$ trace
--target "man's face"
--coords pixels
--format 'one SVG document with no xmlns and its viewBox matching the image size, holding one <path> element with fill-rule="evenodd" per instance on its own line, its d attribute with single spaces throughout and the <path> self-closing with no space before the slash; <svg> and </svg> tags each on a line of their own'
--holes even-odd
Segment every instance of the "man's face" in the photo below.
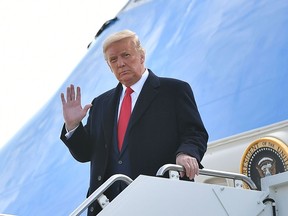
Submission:
<svg viewBox="0 0 288 216">
<path fill-rule="evenodd" d="M 106 54 L 107 62 L 110 68 L 115 75 L 119 82 L 120 82 L 126 86 L 130 86 L 136 83 L 141 77 L 145 70 L 144 63 L 145 58 L 144 53 L 142 53 L 136 49 L 134 44 L 130 38 L 127 38 L 110 44 L 107 49 L 105 53 Z"/>
</svg>

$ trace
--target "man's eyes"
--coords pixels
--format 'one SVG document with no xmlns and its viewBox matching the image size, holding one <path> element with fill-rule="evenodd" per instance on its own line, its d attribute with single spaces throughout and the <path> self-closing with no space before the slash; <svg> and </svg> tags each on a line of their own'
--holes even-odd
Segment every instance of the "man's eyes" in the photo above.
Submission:
<svg viewBox="0 0 288 216">
<path fill-rule="evenodd" d="M 110 63 L 114 63 L 118 60 L 116 58 L 114 59 L 110 59 Z"/>
<path fill-rule="evenodd" d="M 129 57 L 131 55 L 128 53 L 124 53 L 123 56 L 125 57 Z"/>
<path fill-rule="evenodd" d="M 131 54 L 129 53 L 125 53 L 121 55 L 123 58 L 127 58 L 131 56 Z M 112 63 L 118 62 L 117 61 L 117 59 L 119 58 L 110 58 L 109 62 Z"/>
</svg>

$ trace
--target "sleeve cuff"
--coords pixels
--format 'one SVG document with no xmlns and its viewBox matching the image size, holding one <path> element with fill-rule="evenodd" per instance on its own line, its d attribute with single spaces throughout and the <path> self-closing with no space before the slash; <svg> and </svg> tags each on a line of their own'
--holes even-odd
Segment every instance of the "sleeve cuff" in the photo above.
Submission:
<svg viewBox="0 0 288 216">
<path fill-rule="evenodd" d="M 65 125 L 66 133 L 65 135 L 66 139 L 69 139 L 73 134 L 78 127 L 79 125 L 73 129 L 69 131 L 67 129 Z"/>
</svg>

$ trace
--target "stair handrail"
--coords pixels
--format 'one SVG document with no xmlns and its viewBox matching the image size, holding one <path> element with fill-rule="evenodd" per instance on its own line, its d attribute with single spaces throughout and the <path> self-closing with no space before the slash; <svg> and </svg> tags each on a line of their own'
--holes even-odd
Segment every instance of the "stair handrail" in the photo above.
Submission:
<svg viewBox="0 0 288 216">
<path fill-rule="evenodd" d="M 87 198 L 69 215 L 72 216 L 79 216 L 87 209 L 89 205 L 101 196 L 114 182 L 119 181 L 123 181 L 129 185 L 133 180 L 129 177 L 125 175 L 121 174 L 116 174 L 112 176 L 106 181 Z M 248 177 L 242 174 L 230 172 L 216 170 L 206 169 L 200 169 L 199 172 L 200 175 L 204 175 L 218 177 L 226 178 L 236 180 L 240 180 L 244 182 L 248 185 L 250 189 L 255 190 L 257 190 L 257 187 L 253 181 Z M 162 176 L 168 171 L 172 171 L 185 172 L 185 168 L 183 166 L 174 164 L 166 164 L 161 167 L 157 170 L 156 176 Z"/>
<path fill-rule="evenodd" d="M 257 190 L 257 187 L 253 181 L 248 177 L 246 175 L 237 173 L 222 171 L 207 169 L 199 169 L 199 173 L 200 175 L 204 175 L 218 177 L 226 178 L 236 180 L 240 180 L 244 182 L 248 185 L 250 189 L 255 190 Z M 163 176 L 166 172 L 171 170 L 181 172 L 185 172 L 185 168 L 183 166 L 174 164 L 166 164 L 159 168 L 159 169 L 157 172 L 156 176 Z"/>
<path fill-rule="evenodd" d="M 125 175 L 121 174 L 116 174 L 112 176 L 106 181 L 97 189 L 87 198 L 69 215 L 72 216 L 78 216 L 82 214 L 88 207 L 88 206 L 102 195 L 114 182 L 119 181 L 123 181 L 129 185 L 132 181 L 133 180 L 129 177 Z"/>
</svg>

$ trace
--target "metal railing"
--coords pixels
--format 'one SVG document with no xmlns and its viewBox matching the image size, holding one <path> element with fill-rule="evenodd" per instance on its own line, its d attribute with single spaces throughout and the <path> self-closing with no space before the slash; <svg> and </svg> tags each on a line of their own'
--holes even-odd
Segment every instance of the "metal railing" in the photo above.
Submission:
<svg viewBox="0 0 288 216">
<path fill-rule="evenodd" d="M 236 180 L 240 180 L 244 182 L 248 185 L 250 189 L 255 190 L 257 190 L 257 187 L 253 181 L 248 177 L 242 174 L 235 173 L 229 172 L 221 171 L 206 169 L 200 169 L 199 172 L 200 175 L 205 175 L 210 176 L 219 177 Z M 157 172 L 156 176 L 163 176 L 167 171 L 171 171 L 185 172 L 185 171 L 184 167 L 179 165 L 173 164 L 167 164 L 160 167 L 160 168 Z"/>
<path fill-rule="evenodd" d="M 125 175 L 121 174 L 117 174 L 112 176 L 106 181 L 96 190 L 75 209 L 70 215 L 71 216 L 78 216 L 86 210 L 91 203 L 100 198 L 103 194 L 114 182 L 119 181 L 123 181 L 129 185 L 132 181 L 132 179 Z"/>
<path fill-rule="evenodd" d="M 125 175 L 121 174 L 117 174 L 112 176 L 106 181 L 86 199 L 69 215 L 72 216 L 78 216 L 82 213 L 87 209 L 89 205 L 97 199 L 99 203 L 102 207 L 103 209 L 108 203 L 109 205 L 109 201 L 103 193 L 115 182 L 118 181 L 124 181 L 128 186 L 131 182 L 132 184 L 132 179 Z M 258 190 L 254 182 L 248 177 L 242 174 L 235 173 L 222 171 L 213 170 L 205 169 L 200 169 L 199 172 L 200 175 L 205 175 L 210 176 L 219 177 L 236 180 L 240 180 L 244 182 L 248 185 L 250 189 L 254 190 Z M 185 171 L 184 167 L 179 165 L 173 164 L 166 164 L 159 168 L 159 169 L 156 174 L 156 176 L 162 176 L 168 171 L 185 172 Z"/>
</svg>

